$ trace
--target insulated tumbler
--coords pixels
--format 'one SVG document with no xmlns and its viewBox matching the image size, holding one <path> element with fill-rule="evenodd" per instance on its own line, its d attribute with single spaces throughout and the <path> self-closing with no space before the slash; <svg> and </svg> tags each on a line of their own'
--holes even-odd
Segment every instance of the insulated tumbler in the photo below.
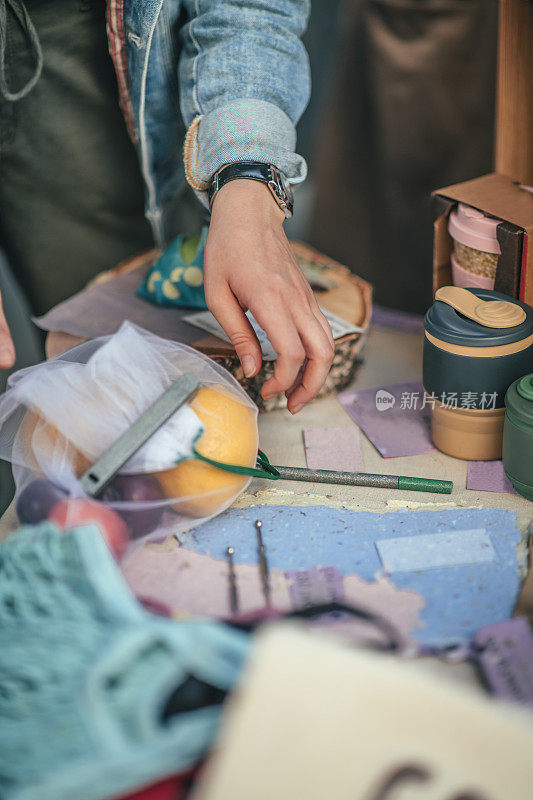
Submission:
<svg viewBox="0 0 533 800">
<path fill-rule="evenodd" d="M 519 493 L 528 499 L 533 501 L 533 374 L 529 374 L 511 383 L 505 397 L 506 408 L 503 438 L 503 461 L 505 473 Z"/>
<path fill-rule="evenodd" d="M 489 460 L 501 458 L 505 393 L 512 382 L 529 371 L 533 364 L 533 310 L 526 304 L 491 290 L 475 288 L 444 287 L 438 290 L 434 304 L 426 313 L 423 359 L 423 384 L 432 407 L 431 432 L 433 442 L 439 450 L 456 457 L 471 460 Z"/>
</svg>

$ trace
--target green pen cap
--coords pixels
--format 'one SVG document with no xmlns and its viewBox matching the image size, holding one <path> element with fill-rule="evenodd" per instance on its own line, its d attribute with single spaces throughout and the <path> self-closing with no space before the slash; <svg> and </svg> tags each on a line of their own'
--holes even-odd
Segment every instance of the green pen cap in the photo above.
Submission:
<svg viewBox="0 0 533 800">
<path fill-rule="evenodd" d="M 453 482 L 444 480 L 404 476 L 399 476 L 398 483 L 398 488 L 406 490 L 447 494 L 452 494 Z"/>
</svg>

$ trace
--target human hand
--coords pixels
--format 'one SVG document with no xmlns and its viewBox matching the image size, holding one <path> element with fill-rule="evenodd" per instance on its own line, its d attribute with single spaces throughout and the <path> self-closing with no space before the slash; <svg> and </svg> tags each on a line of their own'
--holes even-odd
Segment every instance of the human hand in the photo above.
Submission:
<svg viewBox="0 0 533 800">
<path fill-rule="evenodd" d="M 248 309 L 266 333 L 278 356 L 273 375 L 262 387 L 262 396 L 266 399 L 284 391 L 289 411 L 294 414 L 315 397 L 326 379 L 334 354 L 334 344 L 329 324 L 320 310 L 312 291 L 299 266 L 286 237 L 283 227 L 284 215 L 265 185 L 254 180 L 240 179 L 227 183 L 215 196 L 204 258 L 204 280 L 207 305 L 230 338 L 240 360 L 246 377 L 255 376 L 261 368 L 262 358 L 259 342 L 245 314 Z"/>
<path fill-rule="evenodd" d="M 0 293 L 0 369 L 9 369 L 14 366 L 15 360 L 15 351 L 12 339 L 2 306 L 2 297 Z"/>
</svg>

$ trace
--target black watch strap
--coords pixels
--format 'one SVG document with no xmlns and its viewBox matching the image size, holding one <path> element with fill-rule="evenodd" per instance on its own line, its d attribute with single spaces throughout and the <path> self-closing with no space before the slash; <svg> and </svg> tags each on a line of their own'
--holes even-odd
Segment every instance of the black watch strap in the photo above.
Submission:
<svg viewBox="0 0 533 800">
<path fill-rule="evenodd" d="M 227 183 L 236 179 L 252 179 L 266 184 L 270 190 L 275 200 L 287 217 L 291 217 L 293 212 L 293 199 L 290 185 L 284 175 L 274 165 L 251 161 L 244 161 L 225 165 L 218 170 L 213 177 L 208 189 L 208 198 L 210 208 L 217 192 Z"/>
</svg>

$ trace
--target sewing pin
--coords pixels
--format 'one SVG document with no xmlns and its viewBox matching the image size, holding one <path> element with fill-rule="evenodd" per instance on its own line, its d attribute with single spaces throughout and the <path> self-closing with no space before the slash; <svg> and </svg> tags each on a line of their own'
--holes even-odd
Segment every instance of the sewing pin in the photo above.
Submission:
<svg viewBox="0 0 533 800">
<path fill-rule="evenodd" d="M 267 607 L 271 606 L 270 598 L 271 592 L 270 583 L 270 579 L 268 563 L 266 556 L 266 551 L 262 536 L 262 523 L 260 520 L 256 520 L 255 524 L 257 535 L 259 562 L 260 573 L 263 586 L 263 593 Z"/>
<path fill-rule="evenodd" d="M 233 547 L 228 546 L 226 552 L 229 568 L 229 592 L 231 613 L 235 614 L 238 613 L 239 608 L 238 595 L 234 562 L 233 557 L 235 552 Z"/>
</svg>

